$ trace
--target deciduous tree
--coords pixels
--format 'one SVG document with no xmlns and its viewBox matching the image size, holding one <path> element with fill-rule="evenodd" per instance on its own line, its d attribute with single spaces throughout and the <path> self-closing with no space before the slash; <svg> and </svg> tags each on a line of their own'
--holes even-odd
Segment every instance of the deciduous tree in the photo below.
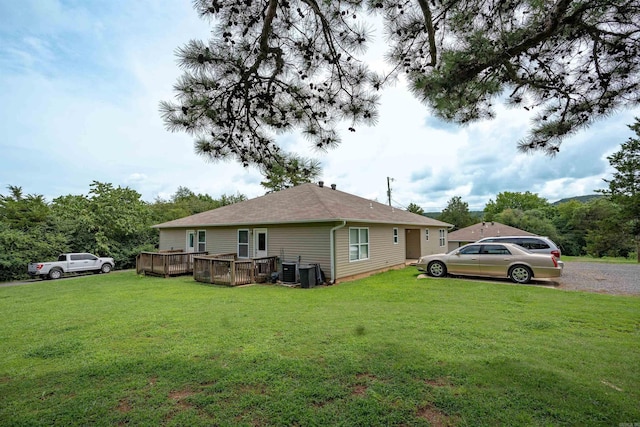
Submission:
<svg viewBox="0 0 640 427">
<path fill-rule="evenodd" d="M 416 214 L 423 215 L 425 213 L 423 208 L 416 204 L 412 202 L 408 205 L 407 210 L 408 211 Z"/>
<path fill-rule="evenodd" d="M 496 215 L 507 209 L 525 211 L 533 209 L 540 209 L 548 206 L 548 201 L 534 193 L 527 191 L 523 193 L 519 192 L 512 192 L 507 191 L 499 193 L 496 197 L 496 200 L 490 199 L 484 209 L 485 220 L 489 221 L 493 221 Z"/>
<path fill-rule="evenodd" d="M 440 220 L 454 225 L 453 231 L 472 225 L 476 222 L 469 210 L 468 203 L 463 201 L 460 196 L 454 196 L 449 201 L 447 205 L 438 218 Z"/>
</svg>

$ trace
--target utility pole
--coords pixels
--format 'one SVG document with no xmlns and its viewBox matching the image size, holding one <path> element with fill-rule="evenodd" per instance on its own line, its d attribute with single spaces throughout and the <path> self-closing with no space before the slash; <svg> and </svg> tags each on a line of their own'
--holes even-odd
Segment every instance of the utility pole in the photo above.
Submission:
<svg viewBox="0 0 640 427">
<path fill-rule="evenodd" d="M 390 207 L 391 205 L 391 191 L 390 182 L 395 180 L 393 178 L 387 177 L 387 184 L 388 188 L 387 192 L 388 198 L 388 203 Z"/>
</svg>

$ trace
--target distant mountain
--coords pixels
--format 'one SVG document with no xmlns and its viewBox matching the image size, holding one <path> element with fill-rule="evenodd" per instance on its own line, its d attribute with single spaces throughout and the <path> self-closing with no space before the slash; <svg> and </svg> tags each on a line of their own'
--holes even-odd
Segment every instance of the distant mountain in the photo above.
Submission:
<svg viewBox="0 0 640 427">
<path fill-rule="evenodd" d="M 560 204 L 575 200 L 582 203 L 586 203 L 594 199 L 604 197 L 604 195 L 598 194 L 594 194 L 590 195 L 586 195 L 564 198 L 554 202 L 550 205 L 556 206 Z M 475 217 L 479 220 L 483 218 L 484 212 L 482 211 L 470 211 L 470 214 Z M 443 212 L 425 212 L 424 216 L 435 219 Z"/>
<path fill-rule="evenodd" d="M 587 195 L 571 197 L 562 199 L 552 203 L 552 205 L 556 206 L 560 204 L 575 200 L 582 203 L 586 203 L 594 199 L 604 197 L 604 195 L 597 194 L 593 194 L 591 195 Z"/>
</svg>

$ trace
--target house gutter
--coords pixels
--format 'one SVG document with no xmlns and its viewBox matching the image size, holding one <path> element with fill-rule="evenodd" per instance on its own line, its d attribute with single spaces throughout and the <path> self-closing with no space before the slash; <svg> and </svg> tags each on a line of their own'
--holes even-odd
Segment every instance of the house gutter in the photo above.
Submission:
<svg viewBox="0 0 640 427">
<path fill-rule="evenodd" d="M 332 284 L 335 284 L 336 280 L 336 271 L 335 248 L 335 231 L 342 228 L 347 224 L 346 220 L 343 220 L 341 224 L 334 227 L 330 231 L 330 257 Z"/>
</svg>

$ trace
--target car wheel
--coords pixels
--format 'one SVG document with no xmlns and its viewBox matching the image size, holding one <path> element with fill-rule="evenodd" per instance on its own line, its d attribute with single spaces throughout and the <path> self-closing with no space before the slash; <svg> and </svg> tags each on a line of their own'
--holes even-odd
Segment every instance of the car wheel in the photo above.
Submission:
<svg viewBox="0 0 640 427">
<path fill-rule="evenodd" d="M 510 269 L 509 273 L 509 277 L 513 282 L 523 284 L 528 283 L 531 279 L 533 275 L 531 271 L 528 267 L 521 265 L 516 265 Z"/>
<path fill-rule="evenodd" d="M 110 264 L 107 263 L 102 265 L 101 270 L 102 273 L 108 273 L 110 272 L 112 268 Z"/>
<path fill-rule="evenodd" d="M 447 272 L 446 267 L 443 262 L 437 261 L 433 261 L 428 265 L 427 270 L 429 274 L 430 275 L 434 277 L 441 277 L 445 276 Z"/>
<path fill-rule="evenodd" d="M 61 270 L 56 268 L 57 269 L 53 269 L 49 272 L 48 277 L 53 280 L 59 279 L 62 275 L 62 271 Z"/>
</svg>

